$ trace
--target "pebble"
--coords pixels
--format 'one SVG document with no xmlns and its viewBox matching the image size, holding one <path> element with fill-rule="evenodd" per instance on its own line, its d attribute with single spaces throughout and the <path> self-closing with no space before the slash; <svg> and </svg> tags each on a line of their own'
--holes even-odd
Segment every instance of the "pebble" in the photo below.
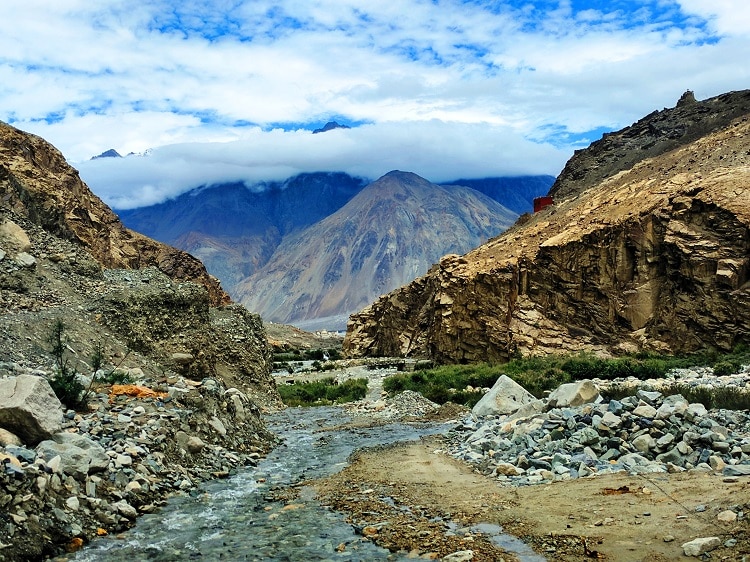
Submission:
<svg viewBox="0 0 750 562">
<path fill-rule="evenodd" d="M 664 396 L 662 392 L 639 390 L 636 395 L 613 401 L 560 408 L 547 405 L 527 417 L 501 415 L 481 418 L 469 415 L 449 433 L 449 450 L 453 455 L 473 465 L 484 474 L 496 477 L 501 485 L 519 486 L 622 471 L 638 474 L 653 473 L 673 473 L 696 469 L 712 470 L 728 477 L 750 475 L 750 414 L 745 411 L 713 410 L 709 413 L 702 404 L 689 403 L 680 395 Z M 744 368 L 740 375 L 711 378 L 710 369 L 676 370 L 669 375 L 670 380 L 677 378 L 716 386 L 750 381 L 750 369 Z"/>
<path fill-rule="evenodd" d="M 119 397 L 112 399 L 106 394 L 93 392 L 89 398 L 89 411 L 80 413 L 70 410 L 64 413 L 63 430 L 66 435 L 75 434 L 101 446 L 102 462 L 92 465 L 88 474 L 67 474 L 69 468 L 60 454 L 44 459 L 39 452 L 6 437 L 0 450 L 0 482 L 0 512 L 5 498 L 16 511 L 0 529 L 1 536 L 38 536 L 33 540 L 44 541 L 40 533 L 47 528 L 56 528 L 63 543 L 75 537 L 93 538 L 102 532 L 114 534 L 132 526 L 140 511 L 133 505 L 142 505 L 141 511 L 154 511 L 169 495 L 191 493 L 200 482 L 217 477 L 228 477 L 235 469 L 254 464 L 269 449 L 272 439 L 256 416 L 247 408 L 241 424 L 224 398 L 224 386 L 210 378 L 216 384 L 187 388 L 185 396 L 195 396 L 190 409 L 175 401 L 168 404 L 160 400 Z M 186 434 L 185 445 L 194 455 L 187 454 L 179 448 L 175 435 L 183 429 Z M 1 364 L 2 368 L 15 375 L 30 372 L 25 367 Z M 13 560 L 12 550 L 0 549 L 0 560 Z M 34 514 L 35 525 L 23 513 Z M 224 427 L 224 435 L 216 429 Z"/>
</svg>

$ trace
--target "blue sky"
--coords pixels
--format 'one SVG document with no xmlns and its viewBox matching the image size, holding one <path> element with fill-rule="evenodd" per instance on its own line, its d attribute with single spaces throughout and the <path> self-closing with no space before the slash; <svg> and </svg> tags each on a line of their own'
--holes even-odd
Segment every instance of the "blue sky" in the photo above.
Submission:
<svg viewBox="0 0 750 562">
<path fill-rule="evenodd" d="M 744 0 L 510 0 L 395 0 L 387 3 L 358 0 L 152 0 L 145 2 L 70 0 L 2 0 L 0 8 L 0 119 L 46 138 L 58 147 L 98 195 L 117 208 L 155 203 L 206 182 L 275 180 L 303 171 L 340 170 L 374 179 L 393 169 L 411 170 L 433 181 L 493 175 L 557 174 L 572 151 L 659 108 L 671 107 L 686 89 L 692 89 L 699 99 L 750 87 L 750 4 Z M 148 155 L 115 160 L 87 160 L 109 148 Z M 354 127 L 313 136 L 309 132 L 333 118 Z"/>
</svg>

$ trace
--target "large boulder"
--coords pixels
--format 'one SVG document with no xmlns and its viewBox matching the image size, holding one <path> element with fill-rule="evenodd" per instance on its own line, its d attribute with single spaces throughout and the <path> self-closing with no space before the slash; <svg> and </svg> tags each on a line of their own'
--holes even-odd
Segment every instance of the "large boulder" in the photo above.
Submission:
<svg viewBox="0 0 750 562">
<path fill-rule="evenodd" d="M 487 392 L 473 408 L 472 413 L 479 417 L 485 416 L 511 414 L 515 412 L 524 405 L 534 401 L 535 397 L 520 385 L 507 376 L 502 374 L 498 379 L 489 392 Z"/>
<path fill-rule="evenodd" d="M 50 461 L 56 457 L 60 456 L 60 470 L 64 473 L 72 476 L 79 480 L 84 480 L 88 474 L 105 470 L 109 467 L 109 458 L 105 450 L 99 445 L 90 439 L 80 434 L 64 433 L 59 433 L 51 440 L 46 440 L 37 445 L 37 452 L 43 456 L 46 461 Z"/>
<path fill-rule="evenodd" d="M 16 435 L 26 444 L 35 445 L 41 441 L 49 438 L 62 429 L 63 412 L 62 405 L 45 378 L 31 375 L 21 375 L 0 380 L 0 426 Z"/>
<path fill-rule="evenodd" d="M 573 407 L 585 404 L 599 401 L 601 398 L 599 391 L 595 384 L 589 380 L 584 380 L 571 383 L 567 383 L 560 386 L 549 395 L 548 400 L 548 404 L 550 408 Z"/>
</svg>

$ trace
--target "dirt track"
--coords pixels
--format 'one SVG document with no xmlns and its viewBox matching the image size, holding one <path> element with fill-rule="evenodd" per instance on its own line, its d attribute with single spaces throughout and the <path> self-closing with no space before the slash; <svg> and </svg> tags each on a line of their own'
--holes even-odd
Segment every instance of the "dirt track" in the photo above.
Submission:
<svg viewBox="0 0 750 562">
<path fill-rule="evenodd" d="M 442 452 L 439 437 L 426 442 L 401 445 L 359 453 L 342 473 L 314 483 L 322 502 L 342 512 L 372 540 L 393 550 L 404 550 L 416 557 L 437 557 L 463 550 L 473 550 L 475 561 L 515 560 L 514 556 L 505 556 L 479 534 L 458 534 L 448 521 L 469 525 L 482 522 L 502 525 L 505 531 L 520 537 L 549 560 L 571 561 L 592 560 L 659 562 L 690 559 L 683 554 L 682 544 L 698 537 L 717 536 L 723 541 L 734 538 L 737 542 L 731 549 L 723 546 L 710 553 L 710 560 L 750 561 L 750 532 L 747 516 L 733 523 L 721 523 L 716 515 L 732 506 L 740 506 L 746 514 L 750 509 L 750 481 L 747 477 L 728 479 L 714 473 L 697 472 L 635 476 L 625 474 L 609 475 L 520 488 L 502 487 L 492 480 L 475 472 L 467 465 Z"/>
</svg>

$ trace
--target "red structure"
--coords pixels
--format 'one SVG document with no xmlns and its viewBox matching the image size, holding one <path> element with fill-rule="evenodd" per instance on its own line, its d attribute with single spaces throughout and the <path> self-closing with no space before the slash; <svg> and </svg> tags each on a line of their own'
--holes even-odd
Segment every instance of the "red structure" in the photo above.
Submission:
<svg viewBox="0 0 750 562">
<path fill-rule="evenodd" d="M 548 196 L 542 196 L 541 197 L 537 197 L 533 199 L 534 214 L 553 204 L 554 202 L 552 197 Z"/>
</svg>

